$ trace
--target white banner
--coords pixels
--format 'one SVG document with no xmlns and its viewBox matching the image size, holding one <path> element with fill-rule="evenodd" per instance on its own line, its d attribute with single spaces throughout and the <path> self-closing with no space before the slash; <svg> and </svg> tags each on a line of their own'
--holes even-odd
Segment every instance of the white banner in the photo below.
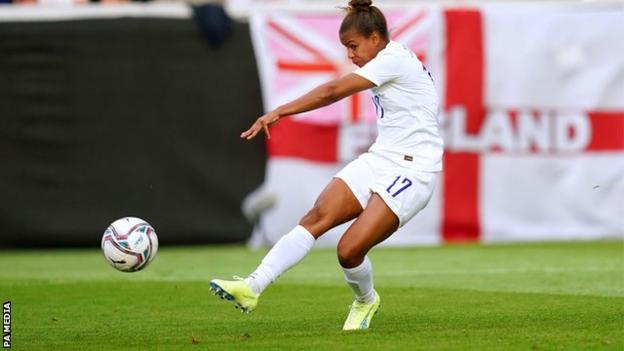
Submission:
<svg viewBox="0 0 624 351">
<path fill-rule="evenodd" d="M 446 143 L 445 167 L 440 184 L 428 207 L 385 243 L 389 245 L 424 244 L 458 241 L 488 241 L 556 240 L 624 237 L 624 54 L 624 41 L 624 22 L 619 11 L 609 7 L 514 5 L 489 5 L 478 8 L 446 8 L 438 6 L 422 6 L 385 10 L 393 39 L 404 43 L 417 53 L 432 73 L 445 106 L 441 121 Z M 262 215 L 252 242 L 270 245 L 291 229 L 310 208 L 323 187 L 344 164 L 366 149 L 375 137 L 375 116 L 367 93 L 361 93 L 326 108 L 281 121 L 273 127 L 265 185 L 262 194 L 276 200 Z M 285 12 L 257 14 L 252 19 L 252 34 L 261 76 L 265 108 L 271 109 L 330 79 L 354 70 L 339 42 L 337 31 L 343 15 L 338 11 L 334 14 L 306 14 Z M 345 229 L 342 225 L 320 240 L 319 245 L 333 245 Z"/>
</svg>

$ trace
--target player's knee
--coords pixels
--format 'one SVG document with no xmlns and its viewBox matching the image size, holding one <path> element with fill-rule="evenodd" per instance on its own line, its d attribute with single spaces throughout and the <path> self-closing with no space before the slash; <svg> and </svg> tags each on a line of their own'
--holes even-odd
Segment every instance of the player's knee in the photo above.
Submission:
<svg viewBox="0 0 624 351">
<path fill-rule="evenodd" d="M 347 268 L 352 268 L 358 266 L 362 261 L 366 253 L 364 252 L 357 246 L 344 241 L 340 241 L 337 248 L 337 255 L 341 266 Z"/>
<path fill-rule="evenodd" d="M 307 228 L 311 229 L 312 234 L 317 237 L 323 234 L 333 226 L 334 221 L 330 214 L 321 207 L 319 206 L 315 206 L 305 215 L 304 215 L 299 224 Z"/>
</svg>

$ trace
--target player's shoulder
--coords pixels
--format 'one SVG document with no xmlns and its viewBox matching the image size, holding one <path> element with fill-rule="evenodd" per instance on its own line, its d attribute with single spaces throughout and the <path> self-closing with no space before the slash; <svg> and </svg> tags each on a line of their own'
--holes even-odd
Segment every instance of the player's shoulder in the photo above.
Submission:
<svg viewBox="0 0 624 351">
<path fill-rule="evenodd" d="M 420 65 L 420 62 L 416 55 L 408 48 L 404 45 L 400 43 L 391 40 L 383 50 L 379 52 L 378 56 L 384 61 L 388 64 L 394 65 L 398 65 L 404 67 L 409 68 L 413 65 Z"/>
<path fill-rule="evenodd" d="M 381 52 L 380 50 L 380 54 L 384 56 L 392 56 L 397 58 L 408 59 L 416 58 L 416 55 L 407 47 L 405 45 L 395 41 L 391 40 Z"/>
</svg>

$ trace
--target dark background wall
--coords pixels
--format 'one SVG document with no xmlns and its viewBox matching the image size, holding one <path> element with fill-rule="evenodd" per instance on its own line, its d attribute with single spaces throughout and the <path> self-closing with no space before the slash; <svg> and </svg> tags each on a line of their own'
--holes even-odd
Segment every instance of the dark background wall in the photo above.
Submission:
<svg viewBox="0 0 624 351">
<path fill-rule="evenodd" d="M 240 204 L 244 196 L 263 181 L 266 150 L 262 138 L 247 143 L 237 137 L 262 111 L 259 82 L 247 24 L 235 23 L 232 33 L 218 49 L 209 48 L 193 20 L 151 19 L 143 18 L 0 24 L 0 246 L 97 246 L 104 230 L 111 221 L 124 216 L 138 216 L 155 226 L 162 243 L 174 244 L 228 242 L 240 242 L 248 237 L 251 227 L 240 214 Z"/>
</svg>

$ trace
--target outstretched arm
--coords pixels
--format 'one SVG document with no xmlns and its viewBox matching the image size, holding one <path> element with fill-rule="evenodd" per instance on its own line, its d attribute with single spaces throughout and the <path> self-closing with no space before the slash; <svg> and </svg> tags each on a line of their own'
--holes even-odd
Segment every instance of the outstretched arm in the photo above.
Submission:
<svg viewBox="0 0 624 351">
<path fill-rule="evenodd" d="M 281 117 L 309 111 L 326 106 L 343 98 L 364 90 L 369 89 L 375 86 L 372 82 L 356 74 L 352 73 L 345 76 L 321 85 L 302 96 L 277 108 L 258 118 L 249 129 L 243 132 L 240 136 L 248 140 L 254 138 L 260 131 L 264 131 L 267 137 L 270 138 L 268 127 L 279 120 Z"/>
</svg>

